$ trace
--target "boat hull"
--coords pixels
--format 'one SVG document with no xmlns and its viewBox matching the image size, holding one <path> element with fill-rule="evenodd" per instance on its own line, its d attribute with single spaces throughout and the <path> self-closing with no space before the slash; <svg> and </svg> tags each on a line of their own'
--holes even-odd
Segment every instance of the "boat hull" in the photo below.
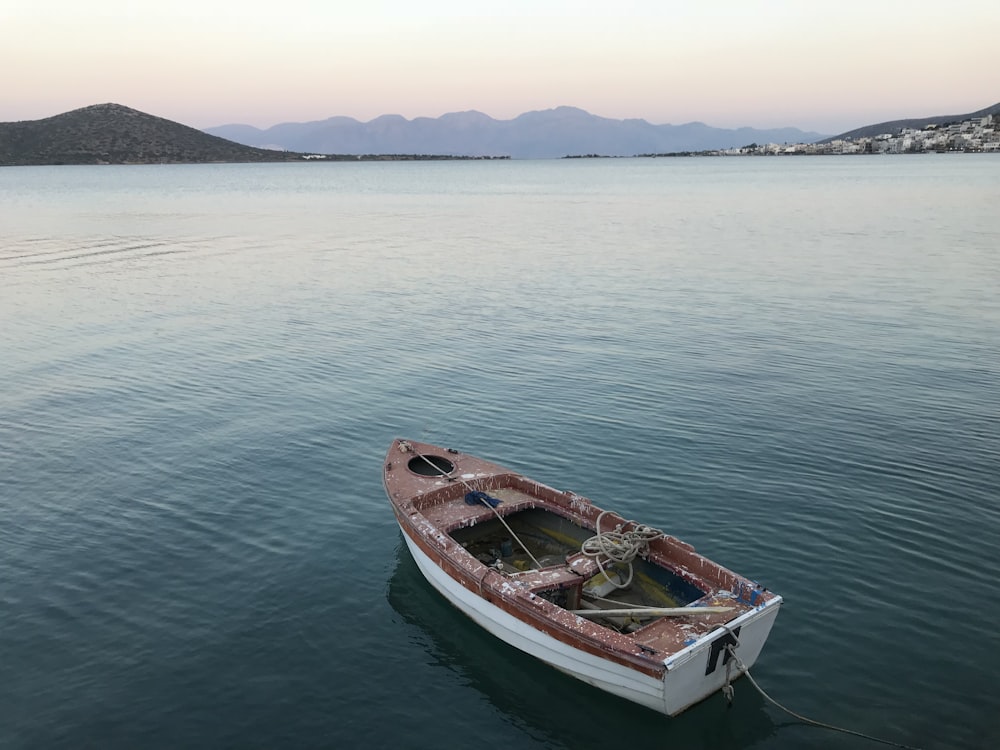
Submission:
<svg viewBox="0 0 1000 750">
<path fill-rule="evenodd" d="M 587 684 L 658 712 L 673 716 L 721 689 L 727 682 L 726 667 L 722 665 L 723 657 L 717 658 L 716 668 L 706 675 L 714 641 L 727 635 L 725 629 L 710 638 L 703 638 L 683 652 L 667 660 L 662 678 L 653 677 L 579 649 L 540 631 L 469 590 L 445 572 L 440 565 L 430 558 L 400 523 L 405 542 L 422 575 L 445 599 L 477 624 L 504 642 Z M 781 600 L 778 599 L 728 625 L 739 632 L 736 654 L 748 670 L 757 660 L 777 615 Z M 735 679 L 742 674 L 733 666 L 727 679 Z"/>
</svg>

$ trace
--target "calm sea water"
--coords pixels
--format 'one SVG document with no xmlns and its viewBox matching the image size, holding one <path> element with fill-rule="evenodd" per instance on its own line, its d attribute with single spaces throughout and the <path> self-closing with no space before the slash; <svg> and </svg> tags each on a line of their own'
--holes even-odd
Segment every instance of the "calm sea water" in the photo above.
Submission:
<svg viewBox="0 0 1000 750">
<path fill-rule="evenodd" d="M 923 748 L 1000 747 L 1000 558 L 1000 160 L 987 155 L 921 157 L 10 168 L 0 177 L 0 748 L 442 747 L 537 748 L 856 748 L 868 742 L 795 724 L 740 680 L 732 709 L 718 695 L 672 720 L 595 691 L 497 642 L 448 606 L 420 578 L 382 496 L 382 455 L 393 436 L 430 440 L 494 459 L 679 536 L 712 557 L 782 593 L 787 601 L 754 674 L 775 699 L 814 718 Z"/>
</svg>

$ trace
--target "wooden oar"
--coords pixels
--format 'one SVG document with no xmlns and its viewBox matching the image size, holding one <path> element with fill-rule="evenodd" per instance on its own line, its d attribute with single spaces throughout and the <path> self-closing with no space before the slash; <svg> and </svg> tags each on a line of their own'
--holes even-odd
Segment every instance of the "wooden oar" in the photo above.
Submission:
<svg viewBox="0 0 1000 750">
<path fill-rule="evenodd" d="M 595 618 L 610 616 L 624 617 L 629 616 L 681 616 L 724 613 L 733 610 L 733 607 L 715 606 L 706 606 L 702 607 L 660 608 L 601 609 L 570 610 L 571 613 L 582 617 Z"/>
</svg>

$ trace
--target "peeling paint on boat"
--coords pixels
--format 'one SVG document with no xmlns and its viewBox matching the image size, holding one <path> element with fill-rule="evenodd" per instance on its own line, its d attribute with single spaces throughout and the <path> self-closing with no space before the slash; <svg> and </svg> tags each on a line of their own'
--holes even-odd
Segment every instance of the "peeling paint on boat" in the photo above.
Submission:
<svg viewBox="0 0 1000 750">
<path fill-rule="evenodd" d="M 385 488 L 407 545 L 428 581 L 457 607 L 499 638 L 586 682 L 671 716 L 722 688 L 731 670 L 717 668 L 717 662 L 729 660 L 728 651 L 720 660 L 718 640 L 739 631 L 736 650 L 746 669 L 754 665 L 780 607 L 782 597 L 698 554 L 691 545 L 666 534 L 650 543 L 642 563 L 678 582 L 677 587 L 699 594 L 688 606 L 692 612 L 678 617 L 655 617 L 630 631 L 615 630 L 609 617 L 603 623 L 575 615 L 558 602 L 580 599 L 584 583 L 599 573 L 600 566 L 595 558 L 574 550 L 542 569 L 517 570 L 498 561 L 487 566 L 456 539 L 467 538 L 499 517 L 511 521 L 539 513 L 550 515 L 589 535 L 603 510 L 581 494 L 560 491 L 482 459 L 428 444 L 398 440 L 391 445 L 382 474 Z M 405 461 L 396 461 L 400 453 L 454 467 L 443 477 L 414 472 Z M 497 509 L 464 500 L 470 490 L 486 492 L 502 502 Z M 610 512 L 601 521 L 604 532 L 619 525 L 626 531 L 638 525 Z M 700 607 L 728 606 L 728 612 L 696 612 Z M 561 531 L 552 530 L 552 537 L 561 541 Z"/>
</svg>

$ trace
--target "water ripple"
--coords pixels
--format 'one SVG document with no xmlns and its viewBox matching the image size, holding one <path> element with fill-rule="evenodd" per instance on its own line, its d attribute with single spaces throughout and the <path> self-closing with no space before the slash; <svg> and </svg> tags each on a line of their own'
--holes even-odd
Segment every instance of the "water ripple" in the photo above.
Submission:
<svg viewBox="0 0 1000 750">
<path fill-rule="evenodd" d="M 0 417 L 0 643 L 5 644 L 0 743 L 6 747 L 296 745 L 446 743 L 462 729 L 490 746 L 583 747 L 631 738 L 686 747 L 797 747 L 837 740 L 788 726 L 741 684 L 733 710 L 714 698 L 670 722 L 601 695 L 500 646 L 450 609 L 419 578 L 381 496 L 381 456 L 393 436 L 426 439 L 481 454 L 669 531 L 787 598 L 756 676 L 775 696 L 808 715 L 926 748 L 991 747 L 998 610 L 990 594 L 1000 570 L 995 553 L 1000 358 L 995 347 L 998 218 L 974 196 L 997 186 L 994 163 L 943 158 L 878 162 L 739 162 L 608 160 L 591 164 L 255 166 L 118 170 L 25 170 L 4 217 Z M 615 718 L 610 723 L 556 724 L 541 706 Z"/>
</svg>

